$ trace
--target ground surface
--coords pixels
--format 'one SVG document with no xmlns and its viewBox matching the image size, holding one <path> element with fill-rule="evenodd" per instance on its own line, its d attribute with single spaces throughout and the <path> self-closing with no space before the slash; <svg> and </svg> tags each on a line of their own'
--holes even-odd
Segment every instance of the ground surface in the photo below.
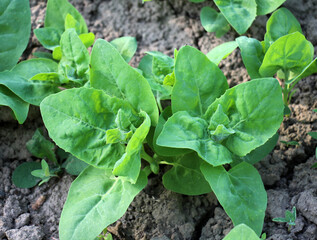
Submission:
<svg viewBox="0 0 317 240">
<path fill-rule="evenodd" d="M 311 111 L 317 107 L 317 75 L 301 81 L 298 85 L 298 92 L 294 95 L 291 107 L 292 113 L 289 118 L 285 118 L 280 130 L 280 140 L 300 142 L 300 146 L 287 146 L 279 142 L 274 151 L 257 165 L 268 192 L 268 207 L 263 230 L 270 240 L 285 240 L 294 239 L 309 240 L 317 239 L 317 170 L 309 168 L 316 160 L 314 154 L 316 143 L 307 133 L 317 129 L 317 114 Z M 131 64 L 136 66 L 145 51 L 156 50 L 172 55 L 174 49 L 186 44 L 197 47 L 205 53 L 222 42 L 233 40 L 238 36 L 232 31 L 219 39 L 203 31 L 199 19 L 199 11 L 204 4 L 193 4 L 183 0 L 175 0 L 155 1 L 142 5 L 140 0 L 73 0 L 72 2 L 84 16 L 91 31 L 101 38 L 108 40 L 127 35 L 136 37 L 139 45 L 138 51 Z M 26 151 L 25 144 L 32 136 L 36 128 L 43 126 L 38 108 L 33 107 L 25 124 L 19 126 L 12 118 L 8 109 L 1 107 L 0 124 L 0 239 L 23 240 L 58 239 L 58 223 L 60 213 L 73 177 L 65 175 L 39 187 L 24 190 L 16 188 L 11 182 L 12 171 L 22 162 L 36 160 Z M 193 197 L 184 196 L 165 190 L 161 183 L 160 176 L 151 176 L 148 186 L 135 199 L 124 216 L 109 228 L 116 239 L 151 239 L 156 240 L 177 239 L 219 240 L 232 229 L 232 223 L 212 194 Z M 286 5 L 301 22 L 305 35 L 317 47 L 317 0 L 287 0 Z M 239 52 L 235 51 L 229 58 L 220 64 L 231 86 L 249 80 L 240 58 Z M 32 9 L 32 27 L 36 28 L 43 25 L 46 4 L 45 0 L 30 0 Z M 286 225 L 272 222 L 272 218 L 283 216 L 286 209 L 290 209 L 296 205 L 298 215 L 296 226 L 289 232 Z M 262 41 L 265 30 L 266 15 L 256 20 L 247 34 Z M 40 45 L 33 36 L 25 55 L 25 58 Z"/>
</svg>

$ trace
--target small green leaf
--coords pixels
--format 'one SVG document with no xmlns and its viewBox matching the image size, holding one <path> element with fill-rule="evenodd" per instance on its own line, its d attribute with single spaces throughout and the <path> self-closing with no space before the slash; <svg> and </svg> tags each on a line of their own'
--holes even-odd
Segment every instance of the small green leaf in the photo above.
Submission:
<svg viewBox="0 0 317 240">
<path fill-rule="evenodd" d="M 94 34 L 90 32 L 91 33 L 84 33 L 79 35 L 80 40 L 82 41 L 86 48 L 90 47 L 92 44 L 93 46 L 93 44 L 95 40 L 95 36 Z"/>
<path fill-rule="evenodd" d="M 312 138 L 317 139 L 317 132 L 308 132 L 308 133 Z"/>
<path fill-rule="evenodd" d="M 35 186 L 40 180 L 40 179 L 35 177 L 31 175 L 31 172 L 38 169 L 41 169 L 41 164 L 38 162 L 25 162 L 18 166 L 14 171 L 12 175 L 12 180 L 15 186 L 19 187 L 20 188 L 30 188 Z"/>
<path fill-rule="evenodd" d="M 256 0 L 257 6 L 257 15 L 265 15 L 272 12 L 285 2 L 287 0 Z M 278 9 L 277 11 L 279 11 Z"/>
<path fill-rule="evenodd" d="M 240 224 L 236 226 L 226 235 L 226 237 L 222 240 L 260 240 L 260 239 L 257 235 L 251 228 L 244 224 Z"/>
<path fill-rule="evenodd" d="M 89 166 L 88 164 L 83 161 L 80 160 L 72 155 L 70 155 L 63 164 L 62 167 L 65 168 L 66 172 L 72 175 L 78 176 L 83 170 Z"/>
<path fill-rule="evenodd" d="M 72 28 L 75 29 L 75 30 L 78 35 L 81 34 L 81 28 L 80 24 L 72 15 L 68 13 L 65 18 L 65 22 L 64 24 L 65 30 Z"/>
<path fill-rule="evenodd" d="M 300 145 L 297 141 L 279 141 L 282 143 L 288 146 L 291 145 L 293 146 Z"/>
<path fill-rule="evenodd" d="M 209 52 L 206 55 L 210 61 L 211 61 L 217 65 L 219 64 L 221 60 L 227 58 L 238 46 L 237 42 L 235 41 L 229 41 L 231 42 L 226 42 L 214 48 Z"/>
<path fill-rule="evenodd" d="M 227 172 L 222 166 L 214 167 L 204 162 L 201 166 L 201 170 L 206 179 L 209 183 L 218 200 L 226 212 L 232 220 L 235 226 L 242 223 L 246 224 L 255 231 L 258 236 L 262 230 L 267 202 L 267 196 L 261 177 L 255 168 L 251 165 L 245 162 L 243 162 L 234 167 Z"/>
<path fill-rule="evenodd" d="M 37 58 L 48 59 L 53 60 L 53 58 L 52 53 L 39 51 L 37 51 L 33 53 L 33 57 L 34 56 Z"/>
<path fill-rule="evenodd" d="M 222 13 L 218 12 L 212 8 L 208 7 L 204 7 L 201 11 L 200 16 L 201 23 L 204 28 L 207 32 L 215 32 L 216 36 L 217 37 L 221 37 L 225 34 L 230 30 L 230 26 L 226 19 L 223 15 Z"/>
<path fill-rule="evenodd" d="M 119 52 L 126 62 L 130 62 L 130 61 L 134 55 L 137 49 L 137 43 L 135 38 L 133 37 L 126 36 L 126 37 L 117 38 L 110 42 Z"/>
<path fill-rule="evenodd" d="M 44 28 L 39 28 L 34 30 L 34 33 L 37 38 L 39 41 L 45 48 L 53 51 L 54 49 L 60 45 L 60 39 L 62 34 L 61 30 L 54 28 L 50 27 L 46 27 Z"/>
</svg>

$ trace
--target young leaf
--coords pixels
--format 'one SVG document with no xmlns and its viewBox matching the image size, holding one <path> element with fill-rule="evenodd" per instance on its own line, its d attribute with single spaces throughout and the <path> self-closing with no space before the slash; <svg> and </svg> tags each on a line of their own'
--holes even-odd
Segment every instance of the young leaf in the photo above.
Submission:
<svg viewBox="0 0 317 240">
<path fill-rule="evenodd" d="M 304 67 L 306 67 L 313 60 L 314 50 L 313 46 L 310 42 L 306 40 L 305 36 L 298 32 L 297 32 L 281 37 L 272 44 L 269 48 L 264 57 L 263 62 L 259 70 L 261 76 L 266 77 L 272 77 L 278 70 L 282 70 L 284 73 L 287 72 L 300 73 Z"/>
<path fill-rule="evenodd" d="M 135 38 L 133 37 L 126 36 L 126 37 L 117 38 L 110 42 L 119 52 L 124 59 L 127 63 L 130 62 L 130 61 L 134 55 L 137 49 L 137 43 Z"/>
<path fill-rule="evenodd" d="M 16 95 L 6 87 L 2 85 L 0 85 L 0 106 L 7 106 L 11 108 L 17 120 L 20 124 L 24 123 L 27 117 L 29 109 L 29 104 L 24 101 L 19 97 Z"/>
<path fill-rule="evenodd" d="M 235 40 L 238 44 L 240 49 L 243 62 L 246 68 L 251 79 L 261 78 L 261 76 L 259 72 L 260 67 L 263 61 L 264 55 L 264 51 L 262 46 L 260 42 L 257 40 L 253 38 L 248 38 L 244 36 L 239 37 Z"/>
<path fill-rule="evenodd" d="M 25 162 L 18 166 L 14 171 L 12 175 L 12 180 L 15 186 L 16 186 L 20 188 L 30 188 L 35 186 L 40 180 L 40 179 L 31 175 L 31 172 L 35 170 L 41 169 L 41 163 L 37 162 Z"/>
<path fill-rule="evenodd" d="M 68 13 L 65 18 L 65 24 L 64 22 L 65 32 L 68 29 L 72 28 L 75 29 L 75 30 L 78 35 L 81 34 L 81 28 L 80 24 L 72 15 Z"/>
<path fill-rule="evenodd" d="M 175 75 L 176 81 L 172 91 L 172 109 L 173 113 L 180 111 L 187 111 L 194 116 L 202 116 L 205 112 L 210 104 L 217 98 L 219 97 L 227 90 L 228 86 L 227 80 L 221 70 L 202 53 L 198 50 L 189 46 L 185 46 L 180 49 L 178 53 L 175 65 Z"/>
<path fill-rule="evenodd" d="M 165 187 L 167 189 L 177 193 L 189 195 L 199 195 L 211 192 L 210 186 L 206 181 L 200 170 L 200 166 L 203 161 L 198 157 L 196 153 L 192 153 L 180 156 L 172 158 L 165 158 L 163 159 L 173 166 L 172 168 L 163 175 L 163 184 Z"/>
<path fill-rule="evenodd" d="M 63 164 L 62 167 L 65 168 L 66 172 L 72 175 L 78 176 L 83 170 L 89 166 L 88 164 L 83 161 L 80 160 L 72 155 L 70 155 Z"/>
<path fill-rule="evenodd" d="M 204 28 L 207 32 L 215 32 L 216 36 L 216 37 L 220 37 L 227 33 L 230 29 L 230 26 L 228 22 L 221 12 L 217 12 L 217 11 L 210 7 L 205 7 L 201 9 L 200 17 L 201 23 Z"/>
<path fill-rule="evenodd" d="M 211 61 L 217 65 L 219 64 L 221 60 L 227 58 L 238 46 L 237 42 L 235 41 L 229 41 L 231 42 L 226 42 L 214 48 L 209 52 L 206 55 L 210 61 Z"/>
<path fill-rule="evenodd" d="M 209 183 L 218 200 L 226 212 L 232 220 L 235 226 L 242 223 L 246 224 L 255 231 L 258 236 L 262 230 L 267 202 L 267 196 L 261 177 L 255 168 L 251 165 L 245 162 L 242 162 L 227 172 L 222 166 L 214 167 L 206 163 L 201 164 L 201 170 L 206 179 Z"/>
<path fill-rule="evenodd" d="M 214 0 L 215 3 L 220 10 L 221 12 L 227 20 L 232 26 L 240 35 L 246 32 L 246 31 L 250 26 L 254 20 L 256 16 L 257 7 L 256 2 L 255 0 L 241 0 L 237 1 L 227 0 Z"/>
<path fill-rule="evenodd" d="M 42 102 L 40 107 L 43 120 L 51 138 L 53 139 L 55 143 L 66 151 L 89 164 L 99 168 L 108 169 L 112 169 L 114 165 L 121 157 L 124 153 L 124 144 L 119 143 L 111 144 L 106 144 L 106 131 L 117 127 L 115 121 L 115 119 L 120 109 L 125 112 L 130 120 L 137 118 L 132 114 L 136 114 L 127 102 L 117 98 L 108 96 L 104 91 L 90 88 L 76 88 L 65 90 L 57 94 L 49 96 Z M 64 104 L 71 99 L 72 104 Z"/>
<path fill-rule="evenodd" d="M 80 33 L 88 33 L 87 26 L 84 19 L 78 11 L 66 0 L 48 0 L 44 26 L 46 27 L 44 28 L 50 27 L 55 28 L 61 31 L 62 32 L 64 32 L 65 19 L 68 13 L 69 14 L 71 15 L 79 22 L 80 26 Z"/>
<path fill-rule="evenodd" d="M 91 167 L 87 167 L 72 184 L 69 191 L 67 199 L 62 212 L 59 227 L 59 235 L 61 240 L 93 240 L 109 225 L 117 220 L 123 215 L 134 198 L 147 184 L 147 179 L 145 174 L 141 172 L 137 182 L 133 184 L 120 178 L 116 178 L 111 174 L 111 170 L 104 170 Z"/>
<path fill-rule="evenodd" d="M 138 111 L 143 110 L 150 116 L 152 125 L 155 126 L 158 120 L 158 111 L 155 99 L 148 83 L 144 77 L 125 62 L 118 51 L 109 43 L 99 38 L 94 45 L 91 55 L 90 83 L 92 87 L 103 90 L 108 94 L 126 100 Z"/>
<path fill-rule="evenodd" d="M 260 239 L 257 235 L 251 228 L 244 224 L 239 224 L 233 228 L 223 240 L 260 240 Z"/>
<path fill-rule="evenodd" d="M 86 48 L 90 47 L 92 44 L 93 46 L 93 44 L 95 40 L 95 36 L 94 34 L 90 32 L 91 33 L 84 33 L 79 35 L 80 40 L 82 41 Z"/>
<path fill-rule="evenodd" d="M 276 9 L 286 1 L 287 0 L 256 0 L 257 8 L 257 15 L 265 15 L 269 13 L 270 13 Z"/>
<path fill-rule="evenodd" d="M 0 0 L 0 27 L 1 25 L 0 36 L 1 41 L 0 50 L 0 72 L 6 70 L 10 70 L 18 61 L 23 52 L 27 46 L 29 39 L 31 27 L 31 21 L 29 0 Z"/>
<path fill-rule="evenodd" d="M 39 28 L 34 30 L 34 33 L 37 38 L 39 41 L 45 48 L 53 51 L 54 49 L 60 45 L 60 39 L 62 34 L 61 30 L 54 28 L 50 27 L 46 27 L 44 28 Z"/>
</svg>

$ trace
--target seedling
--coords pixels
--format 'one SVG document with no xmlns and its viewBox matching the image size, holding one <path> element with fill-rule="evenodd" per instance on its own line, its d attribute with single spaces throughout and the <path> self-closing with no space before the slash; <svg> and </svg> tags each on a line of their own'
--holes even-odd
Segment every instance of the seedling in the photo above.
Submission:
<svg viewBox="0 0 317 240">
<path fill-rule="evenodd" d="M 276 222 L 287 223 L 288 227 L 288 231 L 290 231 L 292 226 L 295 226 L 296 225 L 295 221 L 296 223 L 296 209 L 295 205 L 292 209 L 292 211 L 286 210 L 285 215 L 285 217 L 283 218 L 273 218 L 273 221 Z"/>
<path fill-rule="evenodd" d="M 279 141 L 282 143 L 286 145 L 287 146 L 297 146 L 300 144 L 296 141 Z"/>
<path fill-rule="evenodd" d="M 310 132 L 308 133 L 312 138 L 317 140 L 317 132 Z M 312 168 L 317 168 L 317 163 L 316 163 L 312 165 Z M 317 149 L 316 147 L 315 156 L 317 159 Z M 315 112 L 317 112 L 317 109 L 312 110 Z"/>
<path fill-rule="evenodd" d="M 41 162 L 41 164 L 42 168 L 37 170 L 33 170 L 31 173 L 33 176 L 41 179 L 41 183 L 40 181 L 39 186 L 49 181 L 51 177 L 57 177 L 57 175 L 54 170 L 50 170 L 49 167 L 49 166 L 45 160 L 43 159 Z"/>
</svg>

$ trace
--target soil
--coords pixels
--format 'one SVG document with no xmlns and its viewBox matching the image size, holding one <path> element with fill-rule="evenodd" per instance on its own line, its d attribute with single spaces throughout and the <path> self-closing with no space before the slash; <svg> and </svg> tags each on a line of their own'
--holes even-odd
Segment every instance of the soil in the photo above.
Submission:
<svg viewBox="0 0 317 240">
<path fill-rule="evenodd" d="M 271 154 L 256 165 L 266 186 L 268 197 L 268 205 L 263 231 L 269 240 L 310 240 L 317 239 L 317 169 L 310 168 L 316 161 L 314 154 L 317 142 L 306 133 L 317 130 L 317 114 L 311 111 L 317 107 L 317 75 L 302 80 L 297 86 L 298 90 L 294 96 L 290 106 L 292 113 L 282 124 L 280 130 L 280 141 L 298 141 L 300 146 L 288 146 L 279 142 Z M 213 34 L 204 32 L 199 20 L 200 8 L 211 3 L 194 4 L 184 0 L 151 1 L 143 5 L 140 0 L 73 0 L 72 2 L 85 18 L 91 31 L 99 38 L 110 40 L 123 36 L 135 36 L 138 42 L 138 51 L 131 64 L 136 66 L 146 51 L 157 50 L 172 56 L 173 50 L 187 44 L 194 46 L 205 53 L 221 43 L 234 40 L 238 35 L 231 31 L 221 38 L 216 38 Z M 0 239 L 9 240 L 57 240 L 59 217 L 70 185 L 74 177 L 65 174 L 58 179 L 52 179 L 49 183 L 29 189 L 17 189 L 11 182 L 12 172 L 18 165 L 26 161 L 37 160 L 26 149 L 25 144 L 32 136 L 37 127 L 43 127 L 38 107 L 32 107 L 27 121 L 21 126 L 11 116 L 11 111 L 1 106 L 0 125 Z M 212 193 L 200 196 L 188 197 L 165 190 L 161 182 L 161 173 L 157 176 L 151 175 L 147 186 L 135 199 L 124 216 L 108 228 L 116 239 L 144 239 L 161 240 L 170 239 L 217 240 L 223 238 L 233 226 L 230 220 Z M 317 47 L 317 0 L 287 0 L 284 6 L 291 10 L 301 23 L 306 38 Z M 239 52 L 237 50 L 219 65 L 232 86 L 249 80 L 246 70 L 243 66 Z M 43 26 L 46 4 L 46 0 L 30 0 L 32 11 L 32 29 Z M 284 216 L 285 210 L 290 210 L 296 205 L 297 213 L 296 226 L 289 231 L 287 225 L 273 222 L 271 218 Z M 264 35 L 267 16 L 258 17 L 246 35 L 262 40 Z M 30 53 L 36 51 L 41 46 L 33 35 L 23 58 L 31 58 Z"/>
</svg>

